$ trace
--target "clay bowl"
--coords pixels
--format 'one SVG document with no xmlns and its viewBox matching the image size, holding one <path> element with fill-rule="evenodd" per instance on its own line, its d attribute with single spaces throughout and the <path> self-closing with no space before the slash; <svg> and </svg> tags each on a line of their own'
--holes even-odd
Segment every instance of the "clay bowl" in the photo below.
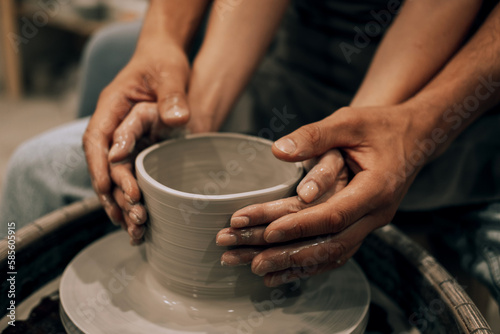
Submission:
<svg viewBox="0 0 500 334">
<path fill-rule="evenodd" d="M 215 245 L 215 236 L 219 230 L 229 225 L 229 219 L 234 212 L 247 205 L 275 200 L 291 195 L 303 172 L 301 163 L 286 163 L 275 158 L 271 151 L 272 142 L 264 139 L 239 134 L 217 133 L 215 134 L 191 135 L 181 139 L 169 140 L 152 146 L 140 153 L 136 160 L 136 173 L 149 215 L 149 220 L 145 240 L 147 260 L 154 277 L 165 287 L 180 293 L 196 297 L 229 297 L 250 291 L 257 285 L 262 285 L 261 279 L 252 274 L 249 267 L 222 267 L 219 260 L 226 248 Z"/>
</svg>

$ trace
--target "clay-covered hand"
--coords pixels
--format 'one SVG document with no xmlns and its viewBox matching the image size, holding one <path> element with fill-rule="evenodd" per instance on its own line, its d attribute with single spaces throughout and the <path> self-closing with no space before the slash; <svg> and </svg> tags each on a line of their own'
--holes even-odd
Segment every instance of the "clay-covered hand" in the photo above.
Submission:
<svg viewBox="0 0 500 334">
<path fill-rule="evenodd" d="M 127 229 L 134 244 L 140 241 L 144 233 L 144 224 L 146 216 L 146 212 L 144 207 L 141 203 L 132 201 L 129 194 L 139 194 L 136 198 L 140 196 L 140 193 L 134 170 L 134 162 L 137 155 L 141 150 L 160 140 L 172 137 L 178 132 L 183 130 L 180 128 L 174 128 L 166 126 L 162 120 L 158 111 L 158 104 L 153 102 L 140 102 L 135 105 L 114 132 L 113 141 L 109 154 L 110 172 L 111 179 L 115 186 L 113 192 L 113 196 L 115 201 L 122 211 L 122 215 L 127 225 Z"/>
<path fill-rule="evenodd" d="M 149 131 L 146 127 L 154 126 L 151 139 L 163 137 L 170 129 L 182 126 L 188 122 L 190 116 L 186 96 L 186 89 L 190 72 L 189 62 L 182 46 L 165 37 L 152 39 L 154 45 L 147 46 L 147 40 L 138 45 L 136 52 L 130 62 L 102 92 L 98 101 L 97 108 L 89 123 L 83 139 L 83 143 L 93 187 L 110 219 L 116 224 L 120 224 L 130 233 L 132 245 L 140 242 L 143 232 L 141 225 L 146 221 L 146 212 L 141 202 L 141 194 L 132 172 L 134 153 L 136 143 L 142 134 Z"/>
<path fill-rule="evenodd" d="M 224 265 L 236 265 L 250 263 L 253 273 L 264 276 L 265 285 L 274 286 L 302 277 L 313 275 L 341 266 L 357 251 L 366 236 L 375 229 L 389 223 L 415 175 L 428 158 L 416 143 L 423 135 L 413 121 L 415 112 L 404 104 L 392 107 L 343 108 L 321 121 L 307 125 L 277 141 L 273 146 L 273 153 L 280 159 L 292 162 L 320 157 L 318 163 L 307 175 L 297 188 L 298 196 L 269 203 L 254 205 L 239 210 L 231 217 L 231 227 L 220 231 L 216 241 L 221 246 L 241 245 L 224 253 L 221 260 Z M 352 177 L 348 181 L 348 169 Z"/>
</svg>

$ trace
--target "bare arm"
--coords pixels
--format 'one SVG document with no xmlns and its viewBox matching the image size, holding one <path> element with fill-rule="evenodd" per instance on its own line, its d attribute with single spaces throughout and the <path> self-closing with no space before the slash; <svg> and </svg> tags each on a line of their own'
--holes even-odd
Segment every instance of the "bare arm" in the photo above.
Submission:
<svg viewBox="0 0 500 334">
<path fill-rule="evenodd" d="M 406 100 L 412 96 L 430 80 L 456 51 L 462 42 L 480 7 L 482 0 L 456 0 L 452 1 L 442 0 L 408 0 L 402 7 L 398 16 L 388 30 L 375 55 L 368 71 L 357 93 L 350 104 L 354 107 L 396 104 Z"/>
<path fill-rule="evenodd" d="M 417 126 L 421 125 L 425 119 L 424 133 L 428 138 L 432 138 L 432 131 L 441 128 L 447 138 L 443 143 L 439 143 L 437 150 L 429 158 L 431 159 L 441 154 L 458 135 L 486 111 L 500 102 L 500 3 L 494 9 L 485 22 L 471 39 L 447 64 L 438 75 L 413 98 L 407 102 L 411 105 L 422 105 L 416 111 Z"/>
<path fill-rule="evenodd" d="M 234 7 L 227 7 L 229 2 L 216 0 L 210 18 L 205 39 L 197 57 L 194 63 L 189 92 L 189 99 L 194 115 L 192 119 L 194 128 L 206 131 L 213 131 L 218 130 L 237 98 L 244 88 L 269 44 L 288 4 L 288 0 L 248 0 L 232 1 Z"/>
</svg>

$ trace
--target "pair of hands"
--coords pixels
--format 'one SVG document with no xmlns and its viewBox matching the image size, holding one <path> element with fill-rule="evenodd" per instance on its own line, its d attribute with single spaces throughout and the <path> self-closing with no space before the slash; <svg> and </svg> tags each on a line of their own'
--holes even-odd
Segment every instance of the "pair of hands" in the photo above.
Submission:
<svg viewBox="0 0 500 334">
<path fill-rule="evenodd" d="M 227 265 L 250 264 L 254 273 L 264 277 L 265 285 L 276 286 L 296 279 L 313 275 L 341 266 L 357 251 L 366 236 L 375 229 L 389 223 L 418 171 L 428 158 L 416 145 L 415 139 L 422 135 L 416 132 L 418 127 L 412 121 L 413 109 L 405 104 L 386 108 L 342 108 L 320 122 L 307 125 L 274 143 L 273 152 L 277 158 L 290 162 L 306 161 L 306 167 L 313 166 L 297 188 L 298 196 L 243 208 L 232 215 L 231 226 L 219 232 L 216 240 L 219 245 L 227 246 L 244 245 L 226 252 L 222 255 L 222 264 Z"/>
<path fill-rule="evenodd" d="M 142 240 L 147 213 L 141 202 L 141 194 L 134 173 L 134 162 L 136 154 L 142 149 L 159 140 L 168 138 L 176 129 L 185 128 L 191 116 L 187 98 L 187 88 L 191 71 L 186 54 L 182 47 L 165 36 L 161 38 L 153 37 L 149 40 L 155 45 L 149 45 L 146 39 L 138 47 L 130 62 L 102 92 L 99 98 L 96 110 L 90 121 L 83 138 L 83 145 L 94 190 L 111 221 L 127 230 L 131 238 L 131 244 L 139 244 Z M 149 50 L 155 50 L 154 54 Z"/>
<path fill-rule="evenodd" d="M 243 246 L 223 253 L 222 262 L 227 265 L 252 264 L 252 270 L 263 277 L 267 285 L 274 286 L 300 277 L 312 275 L 340 266 L 353 255 L 370 232 L 390 221 L 416 173 L 408 170 L 408 157 L 417 148 L 411 138 L 419 138 L 411 123 L 413 109 L 403 105 L 382 108 L 342 108 L 323 120 L 303 127 L 275 143 L 272 150 L 277 158 L 288 161 L 306 161 L 311 169 L 296 189 L 299 196 L 243 208 L 232 216 L 231 227 L 218 232 L 217 243 L 222 246 Z M 167 41 L 155 44 L 155 54 L 143 53 L 148 47 L 140 47 L 130 62 L 101 94 L 96 111 L 89 124 L 83 142 L 93 186 L 110 219 L 128 231 L 132 244 L 139 244 L 142 240 L 147 213 L 140 201 L 141 195 L 134 173 L 134 158 L 140 150 L 156 141 L 168 138 L 175 130 L 186 128 L 194 133 L 213 130 L 210 120 L 216 116 L 197 113 L 192 100 L 188 99 L 187 87 L 193 85 L 190 67 L 184 49 Z"/>
</svg>

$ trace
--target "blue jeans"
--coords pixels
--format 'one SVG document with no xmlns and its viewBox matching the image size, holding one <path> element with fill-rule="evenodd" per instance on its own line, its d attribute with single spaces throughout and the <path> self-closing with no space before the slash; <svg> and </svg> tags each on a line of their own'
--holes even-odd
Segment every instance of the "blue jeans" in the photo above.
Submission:
<svg viewBox="0 0 500 334">
<path fill-rule="evenodd" d="M 489 287 L 493 297 L 500 303 L 500 203 L 488 204 L 470 207 L 445 217 L 450 233 L 445 234 L 444 241 L 456 251 L 460 254 L 461 267 L 472 274 L 480 281 Z"/>
</svg>

